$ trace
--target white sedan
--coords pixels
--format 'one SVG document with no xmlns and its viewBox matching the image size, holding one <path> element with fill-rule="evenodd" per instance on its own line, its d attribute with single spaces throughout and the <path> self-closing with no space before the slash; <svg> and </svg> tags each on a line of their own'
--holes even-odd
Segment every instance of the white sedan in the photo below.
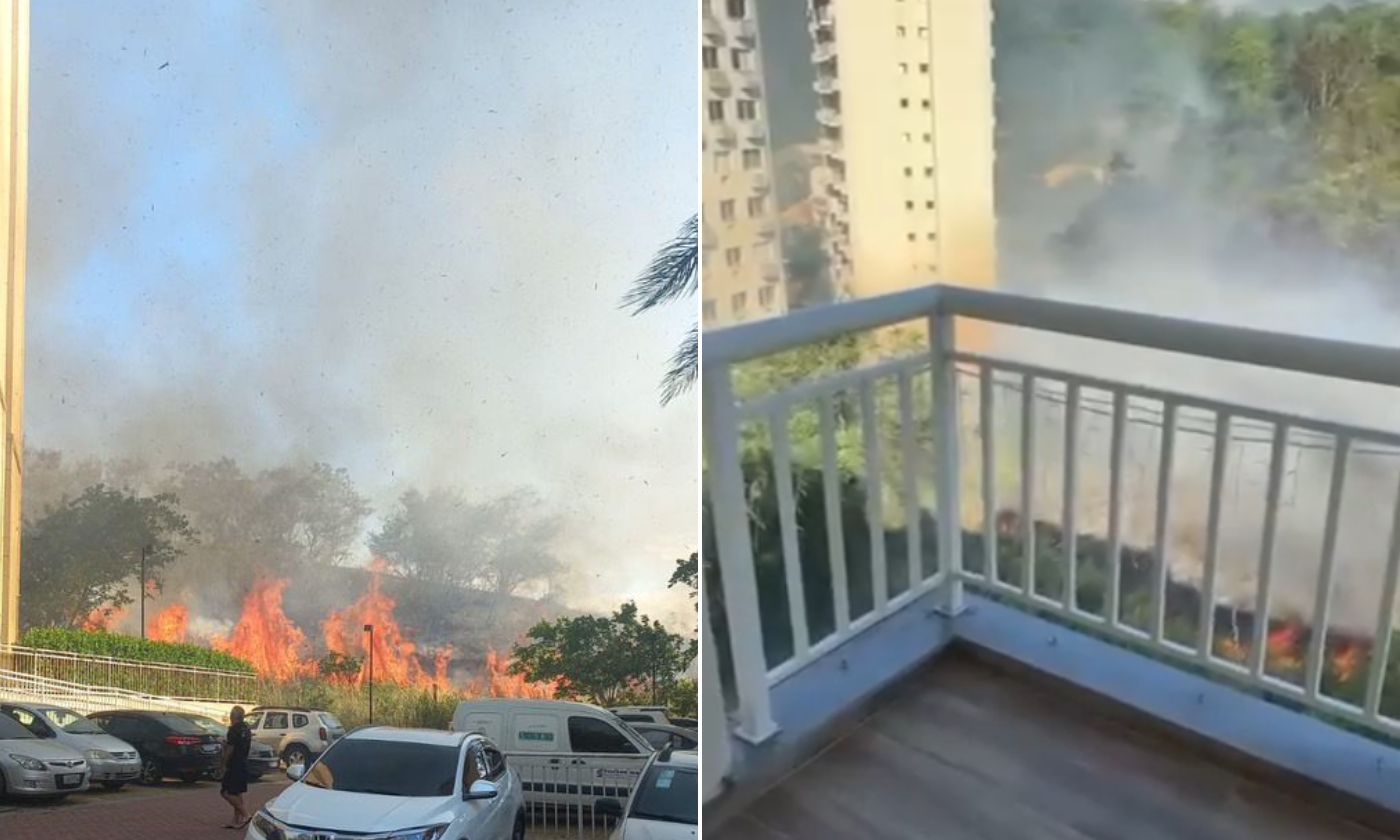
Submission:
<svg viewBox="0 0 1400 840">
<path fill-rule="evenodd" d="M 506 765 L 503 753 L 481 734 L 375 727 L 354 731 L 335 743 L 308 768 L 295 764 L 287 773 L 296 782 L 259 811 L 250 823 L 245 840 L 279 840 L 372 836 L 377 840 L 523 840 L 525 829 L 523 787 L 517 775 Z"/>
<path fill-rule="evenodd" d="M 665 749 L 655 754 L 645 768 L 626 805 L 611 799 L 598 800 L 595 811 L 620 818 L 611 840 L 692 840 L 697 837 L 699 797 L 698 776 L 698 756 L 696 752 Z"/>
</svg>

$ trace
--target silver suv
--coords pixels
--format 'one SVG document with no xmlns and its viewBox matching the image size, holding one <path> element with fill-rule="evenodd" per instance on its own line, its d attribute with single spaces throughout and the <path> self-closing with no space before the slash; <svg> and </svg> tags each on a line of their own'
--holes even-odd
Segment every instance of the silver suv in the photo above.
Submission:
<svg viewBox="0 0 1400 840">
<path fill-rule="evenodd" d="M 298 707 L 255 707 L 244 719 L 249 727 L 254 741 L 271 747 L 287 767 L 299 764 L 306 766 L 345 734 L 345 729 L 339 720 L 329 712 Z"/>
</svg>

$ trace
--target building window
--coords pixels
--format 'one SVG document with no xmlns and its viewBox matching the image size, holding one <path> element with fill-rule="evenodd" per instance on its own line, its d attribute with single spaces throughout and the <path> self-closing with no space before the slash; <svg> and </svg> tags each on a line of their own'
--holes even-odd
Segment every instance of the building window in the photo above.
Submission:
<svg viewBox="0 0 1400 840">
<path fill-rule="evenodd" d="M 917 238 L 916 233 L 912 232 L 907 233 L 907 238 L 909 242 L 915 242 Z"/>
<path fill-rule="evenodd" d="M 741 261 L 742 251 L 740 248 L 734 247 L 726 249 L 726 264 L 731 268 L 738 267 Z"/>
<path fill-rule="evenodd" d="M 748 214 L 750 218 L 756 218 L 762 216 L 765 210 L 765 199 L 761 196 L 753 196 L 748 198 L 747 203 Z"/>
<path fill-rule="evenodd" d="M 924 167 L 924 177 L 933 177 L 933 167 Z"/>
<path fill-rule="evenodd" d="M 731 308 L 736 316 L 742 316 L 746 306 L 746 292 L 738 292 L 731 295 Z"/>
<path fill-rule="evenodd" d="M 713 321 L 716 317 L 717 312 L 715 300 L 705 300 L 703 303 L 703 316 L 706 321 Z"/>
<path fill-rule="evenodd" d="M 899 65 L 901 74 L 908 74 L 909 68 L 908 63 L 902 62 Z"/>
<path fill-rule="evenodd" d="M 905 202 L 906 210 L 913 210 L 916 204 L 911 200 Z"/>
<path fill-rule="evenodd" d="M 931 104 L 929 99 L 923 99 L 921 104 L 923 109 L 928 110 Z"/>
<path fill-rule="evenodd" d="M 917 31 L 918 37 L 922 39 L 928 37 L 928 31 L 927 27 L 919 27 Z"/>
<path fill-rule="evenodd" d="M 936 235 L 933 231 L 926 234 L 926 239 L 929 241 L 936 241 Z"/>
<path fill-rule="evenodd" d="M 732 222 L 735 217 L 735 203 L 733 199 L 727 199 L 721 201 L 719 205 L 721 221 Z"/>
<path fill-rule="evenodd" d="M 922 74 L 927 74 L 929 71 L 929 63 L 921 63 L 919 66 L 919 72 Z"/>
<path fill-rule="evenodd" d="M 909 98 L 902 98 L 899 100 L 901 108 L 909 108 Z"/>
<path fill-rule="evenodd" d="M 896 27 L 896 35 L 901 38 L 906 36 L 906 28 L 902 25 Z"/>
<path fill-rule="evenodd" d="M 757 103 L 753 100 L 739 100 L 737 103 L 737 112 L 740 120 L 752 120 L 756 119 L 757 109 Z"/>
<path fill-rule="evenodd" d="M 746 15 L 746 0 L 726 0 L 726 7 L 729 17 L 733 19 L 743 19 Z"/>
<path fill-rule="evenodd" d="M 934 202 L 931 200 L 927 200 L 925 203 L 925 208 L 931 210 L 934 208 Z"/>
<path fill-rule="evenodd" d="M 913 177 L 913 171 L 912 167 L 904 167 L 904 175 L 907 177 Z"/>
<path fill-rule="evenodd" d="M 730 174 L 731 168 L 731 163 L 730 152 L 726 150 L 715 152 L 714 161 L 715 172 L 722 176 L 726 176 Z"/>
<path fill-rule="evenodd" d="M 924 133 L 922 138 L 925 143 L 932 143 L 932 138 L 931 133 Z"/>
<path fill-rule="evenodd" d="M 704 69 L 714 69 L 718 67 L 718 52 L 716 47 L 710 46 L 706 46 L 702 48 L 702 65 Z"/>
<path fill-rule="evenodd" d="M 748 70 L 750 65 L 749 51 L 735 48 L 731 50 L 731 65 L 733 70 Z"/>
<path fill-rule="evenodd" d="M 724 102 L 721 100 L 709 100 L 707 103 L 708 117 L 711 122 L 718 122 L 724 120 Z"/>
<path fill-rule="evenodd" d="M 761 150 L 757 149 L 744 149 L 742 155 L 742 161 L 744 170 L 750 170 L 760 168 L 762 161 Z"/>
<path fill-rule="evenodd" d="M 759 305 L 766 309 L 771 308 L 774 298 L 774 289 L 770 286 L 765 286 L 758 291 Z"/>
</svg>

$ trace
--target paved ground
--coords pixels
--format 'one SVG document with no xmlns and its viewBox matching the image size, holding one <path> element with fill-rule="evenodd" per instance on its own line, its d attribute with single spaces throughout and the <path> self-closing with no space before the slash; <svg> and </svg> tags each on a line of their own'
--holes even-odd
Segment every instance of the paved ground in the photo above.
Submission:
<svg viewBox="0 0 1400 840">
<path fill-rule="evenodd" d="M 0 801 L 0 836 L 7 840 L 149 840 L 156 838 L 180 838 L 184 840 L 233 840 L 242 834 L 221 828 L 230 819 L 231 810 L 219 796 L 218 784 L 210 782 L 187 784 L 168 782 L 156 787 L 130 786 L 115 792 L 100 789 L 68 797 L 60 803 Z M 251 784 L 247 797 L 250 810 L 255 810 L 283 789 L 285 780 L 269 780 Z"/>
</svg>

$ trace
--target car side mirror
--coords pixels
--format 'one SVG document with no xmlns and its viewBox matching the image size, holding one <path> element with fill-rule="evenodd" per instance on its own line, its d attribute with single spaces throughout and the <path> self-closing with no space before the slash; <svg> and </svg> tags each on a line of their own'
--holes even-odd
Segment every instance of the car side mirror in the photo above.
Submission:
<svg viewBox="0 0 1400 840">
<path fill-rule="evenodd" d="M 493 799 L 498 796 L 499 790 L 497 785 L 493 782 L 482 779 L 477 779 L 463 795 L 464 801 Z"/>
<path fill-rule="evenodd" d="M 623 808 L 622 804 L 619 800 L 612 798 L 602 798 L 596 800 L 592 809 L 597 813 L 610 818 L 620 819 L 623 815 Z"/>
<path fill-rule="evenodd" d="M 306 769 L 304 764 L 296 764 L 288 767 L 286 774 L 289 779 L 293 781 L 300 781 L 305 775 Z"/>
</svg>

